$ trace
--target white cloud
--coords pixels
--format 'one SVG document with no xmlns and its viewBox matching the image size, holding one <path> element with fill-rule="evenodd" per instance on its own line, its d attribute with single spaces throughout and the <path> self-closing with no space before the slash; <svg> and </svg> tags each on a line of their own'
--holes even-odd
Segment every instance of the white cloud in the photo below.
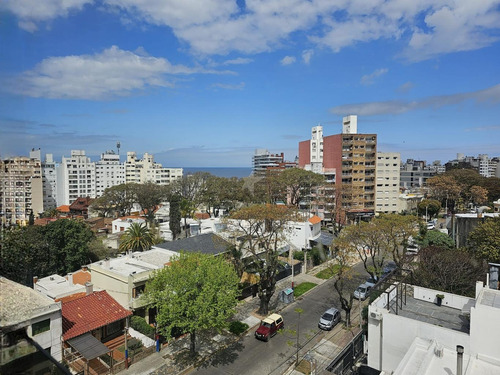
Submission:
<svg viewBox="0 0 500 375">
<path fill-rule="evenodd" d="M 99 0 L 99 4 L 129 24 L 135 21 L 169 27 L 177 38 L 188 45 L 193 53 L 201 55 L 223 55 L 233 51 L 249 54 L 271 51 L 283 47 L 293 35 L 300 33 L 308 37 L 311 42 L 336 52 L 351 45 L 383 39 L 398 41 L 405 46 L 399 55 L 410 61 L 424 60 L 448 53 L 478 49 L 490 45 L 499 39 L 500 19 L 499 0 L 341 0 L 337 1 L 321 0 L 287 0 L 287 5 L 283 6 L 282 0 L 247 0 L 242 8 L 236 0 L 203 0 L 202 7 L 199 0 Z M 66 16 L 71 12 L 81 10 L 85 5 L 97 3 L 93 0 L 2 0 L 0 8 L 10 11 L 18 17 L 20 27 L 30 31 L 36 30 L 39 22 Z M 307 64 L 311 55 L 306 55 L 303 61 Z"/>
<path fill-rule="evenodd" d="M 284 58 L 280 60 L 281 65 L 285 66 L 288 65 L 295 63 L 296 59 L 295 57 L 291 56 L 285 56 Z"/>
<path fill-rule="evenodd" d="M 307 65 L 309 65 L 311 59 L 314 53 L 314 51 L 310 49 L 309 50 L 305 50 L 302 52 L 302 56 L 303 62 Z"/>
<path fill-rule="evenodd" d="M 230 90 L 241 90 L 245 87 L 245 83 L 243 82 L 238 83 L 240 84 L 230 84 L 216 83 L 211 85 L 211 87 L 216 88 L 218 88 Z"/>
<path fill-rule="evenodd" d="M 243 58 L 239 57 L 239 58 L 223 61 L 222 65 L 239 65 L 248 64 L 254 61 L 250 58 Z"/>
<path fill-rule="evenodd" d="M 375 70 L 372 74 L 362 76 L 361 80 L 361 84 L 366 85 L 370 85 L 374 83 L 375 79 L 376 78 L 387 73 L 389 69 L 385 68 Z"/>
<path fill-rule="evenodd" d="M 25 72 L 10 82 L 10 90 L 19 94 L 35 97 L 100 100 L 120 96 L 127 96 L 137 90 L 141 90 L 151 87 L 172 87 L 173 83 L 166 78 L 169 76 L 203 73 L 214 74 L 232 73 L 204 69 L 199 67 L 193 68 L 181 65 L 172 65 L 167 59 L 148 56 L 141 56 L 129 51 L 122 50 L 115 45 L 98 54 L 60 57 L 51 57 L 43 60 L 32 70 Z"/>
<path fill-rule="evenodd" d="M 471 92 L 448 95 L 435 96 L 413 101 L 394 101 L 372 102 L 342 105 L 334 107 L 329 111 L 337 115 L 344 115 L 352 113 L 363 116 L 390 114 L 399 114 L 418 109 L 431 108 L 437 109 L 446 106 L 459 104 L 469 100 L 481 103 L 491 103 L 493 104 L 500 103 L 500 84 L 481 90 Z"/>
<path fill-rule="evenodd" d="M 401 93 L 406 93 L 410 91 L 414 86 L 415 85 L 411 82 L 409 81 L 405 83 L 398 87 L 397 91 Z"/>
<path fill-rule="evenodd" d="M 3 0 L 0 3 L 0 10 L 4 9 L 10 11 L 18 17 L 19 21 L 19 27 L 32 33 L 38 29 L 37 23 L 44 21 L 49 21 L 57 17 L 63 17 L 68 16 L 69 12 L 81 10 L 86 4 L 92 4 L 95 0 Z"/>
</svg>

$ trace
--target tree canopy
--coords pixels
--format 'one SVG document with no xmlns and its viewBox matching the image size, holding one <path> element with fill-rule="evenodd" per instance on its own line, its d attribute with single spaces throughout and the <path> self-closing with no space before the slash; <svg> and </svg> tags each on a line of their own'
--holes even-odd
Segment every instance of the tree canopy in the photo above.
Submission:
<svg viewBox="0 0 500 375">
<path fill-rule="evenodd" d="M 303 218 L 295 210 L 282 205 L 263 204 L 244 207 L 232 213 L 228 221 L 228 228 L 233 234 L 234 241 L 239 241 L 236 246 L 251 257 L 252 261 L 252 265 L 259 274 L 258 289 L 258 294 L 260 301 L 259 313 L 264 315 L 268 313 L 270 300 L 275 291 L 276 277 L 279 263 L 278 258 L 280 252 L 286 244 L 283 240 L 289 223 L 295 221 L 303 221 Z"/>
<path fill-rule="evenodd" d="M 67 219 L 60 219 L 43 226 L 30 226 L 12 229 L 4 232 L 4 236 L 1 245 L 1 266 L 0 273 L 8 278 L 26 285 L 31 285 L 33 276 L 44 277 L 53 274 L 59 274 L 63 275 L 78 269 L 83 265 L 98 259 L 92 251 L 91 245 L 96 237 L 84 221 Z"/>
<path fill-rule="evenodd" d="M 418 266 L 414 272 L 414 279 L 416 284 L 424 287 L 456 294 L 474 297 L 476 281 L 483 279 L 486 272 L 484 264 L 465 251 L 461 251 L 457 249 L 449 249 L 441 247 L 434 247 L 430 247 L 424 248 L 419 251 L 419 261 Z"/>
<path fill-rule="evenodd" d="M 441 208 L 441 204 L 438 200 L 430 199 L 423 199 L 423 200 L 419 202 L 417 207 L 419 215 L 422 216 L 426 215 L 428 219 L 430 219 L 434 217 L 437 217 L 439 213 Z"/>
<path fill-rule="evenodd" d="M 145 224 L 141 223 L 132 223 L 122 236 L 119 248 L 122 251 L 139 251 L 149 250 L 154 243 L 154 234 L 149 230 Z"/>
<path fill-rule="evenodd" d="M 452 238 L 446 234 L 436 230 L 427 230 L 421 241 L 419 241 L 422 248 L 429 247 L 439 247 L 451 249 L 455 248 L 455 244 Z"/>
<path fill-rule="evenodd" d="M 229 318 L 233 315 L 237 300 L 239 279 L 232 265 L 223 258 L 197 253 L 183 253 L 177 258 L 172 260 L 171 264 L 156 272 L 147 284 L 146 289 L 146 298 L 159 310 L 156 319 L 159 332 L 168 338 L 172 338 L 172 329 L 178 329 L 191 335 L 191 352 L 194 353 L 196 349 L 195 345 L 196 333 L 208 329 L 215 329 L 219 330 L 227 326 Z"/>
<path fill-rule="evenodd" d="M 489 262 L 500 262 L 500 217 L 488 218 L 481 224 L 474 229 L 469 235 L 468 249 L 471 252 L 476 256 Z"/>
</svg>

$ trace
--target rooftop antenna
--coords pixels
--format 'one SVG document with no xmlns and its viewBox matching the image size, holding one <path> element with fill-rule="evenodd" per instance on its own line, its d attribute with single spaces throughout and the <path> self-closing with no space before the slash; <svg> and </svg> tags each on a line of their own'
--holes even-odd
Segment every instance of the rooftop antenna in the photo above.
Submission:
<svg viewBox="0 0 500 375">
<path fill-rule="evenodd" d="M 120 149 L 121 145 L 119 141 L 118 141 L 116 145 L 118 151 L 118 155 L 120 155 Z"/>
</svg>

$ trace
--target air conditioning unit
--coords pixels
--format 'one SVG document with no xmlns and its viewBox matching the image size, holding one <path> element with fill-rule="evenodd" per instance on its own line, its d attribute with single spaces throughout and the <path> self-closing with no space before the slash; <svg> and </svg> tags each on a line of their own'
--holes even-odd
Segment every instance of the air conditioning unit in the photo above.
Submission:
<svg viewBox="0 0 500 375">
<path fill-rule="evenodd" d="M 371 312 L 370 314 L 371 318 L 372 318 L 376 320 L 382 320 L 382 314 L 378 312 Z"/>
</svg>

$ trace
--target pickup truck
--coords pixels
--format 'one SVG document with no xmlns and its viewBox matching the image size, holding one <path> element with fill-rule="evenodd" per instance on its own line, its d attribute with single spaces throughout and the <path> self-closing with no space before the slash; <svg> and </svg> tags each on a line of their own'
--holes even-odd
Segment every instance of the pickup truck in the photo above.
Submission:
<svg viewBox="0 0 500 375">
<path fill-rule="evenodd" d="M 275 335 L 279 330 L 284 328 L 284 324 L 282 316 L 278 314 L 272 314 L 261 321 L 261 323 L 255 333 L 255 338 L 268 342 L 269 338 Z"/>
</svg>

